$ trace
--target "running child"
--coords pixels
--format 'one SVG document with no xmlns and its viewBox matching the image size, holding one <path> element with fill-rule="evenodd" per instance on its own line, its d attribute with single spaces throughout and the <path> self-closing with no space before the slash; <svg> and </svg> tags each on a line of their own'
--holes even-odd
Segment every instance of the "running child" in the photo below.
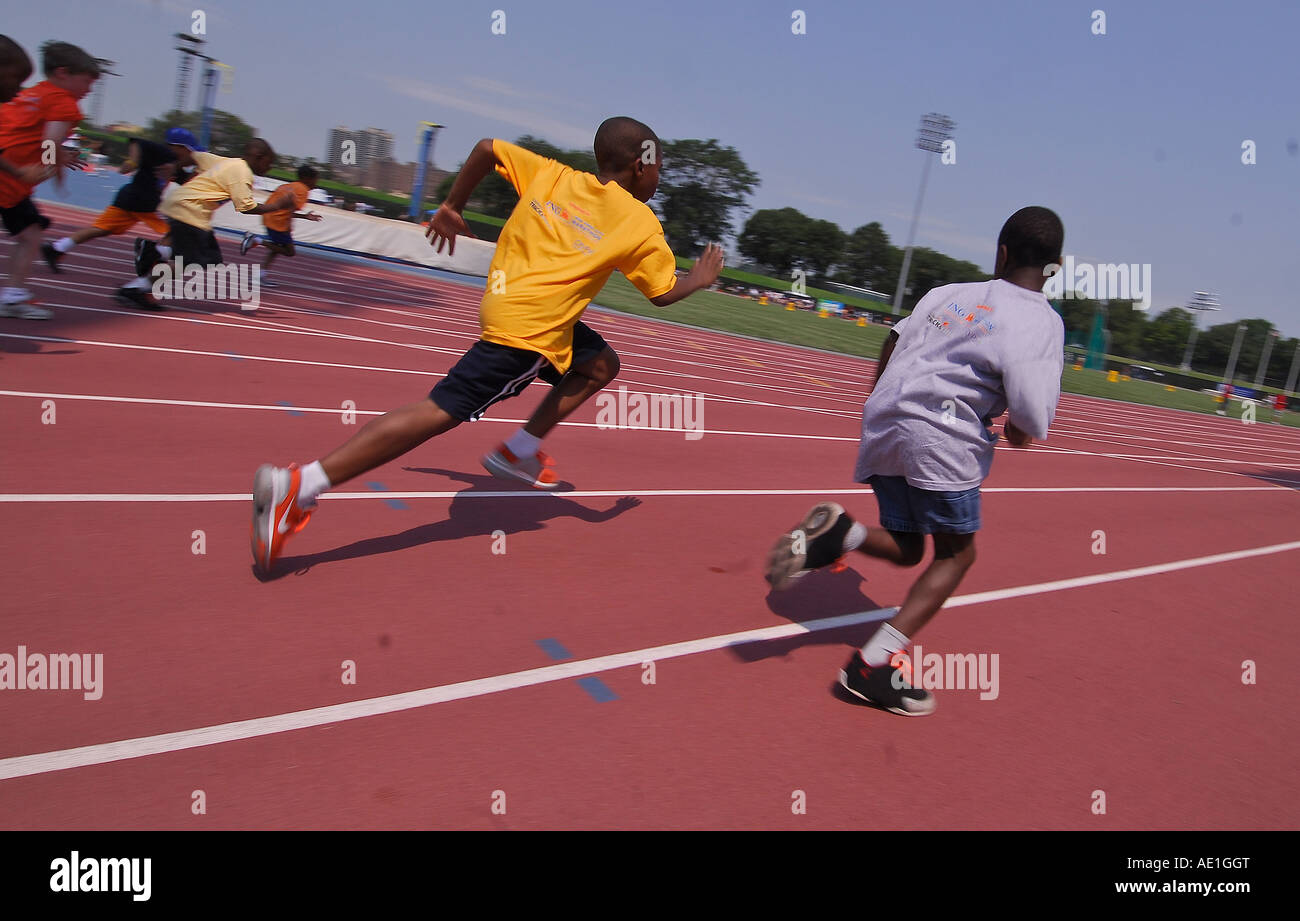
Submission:
<svg viewBox="0 0 1300 921">
<path fill-rule="evenodd" d="M 42 244 L 42 254 L 51 271 L 61 273 L 60 262 L 76 245 L 104 236 L 124 234 L 140 222 L 164 237 L 163 244 L 169 243 L 170 228 L 166 220 L 156 212 L 168 183 L 174 179 L 182 182 L 186 176 L 178 171 L 197 166 L 192 154 L 204 151 L 192 134 L 184 128 L 174 127 L 166 133 L 166 145 L 141 138 L 130 138 L 127 158 L 120 169 L 122 174 L 133 174 L 132 179 L 119 190 L 112 203 L 96 219 L 94 223 L 54 242 Z"/>
<path fill-rule="evenodd" d="M 241 243 L 241 255 L 258 246 L 266 248 L 268 252 L 263 265 L 261 283 L 262 287 L 277 287 L 266 275 L 277 255 L 295 256 L 295 249 L 291 229 L 292 218 L 320 222 L 323 216 L 315 212 L 293 212 L 278 211 L 263 216 L 263 223 L 267 231 L 265 241 L 252 233 L 246 233 Z M 297 169 L 298 181 L 280 187 L 292 194 L 295 209 L 300 209 L 307 203 L 311 191 L 317 187 L 318 173 L 312 166 L 304 165 Z"/>
<path fill-rule="evenodd" d="M 461 214 L 472 191 L 495 168 L 521 196 L 498 240 L 480 310 L 481 337 L 426 397 L 371 421 L 344 445 L 306 467 L 262 465 L 254 476 L 251 544 L 256 567 L 267 572 L 283 550 L 284 541 L 305 526 L 322 492 L 392 460 L 469 420 L 478 418 L 494 403 L 518 395 L 536 377 L 554 385 L 526 424 L 481 461 L 494 476 L 521 481 L 541 490 L 559 487 L 552 460 L 538 449 L 541 441 L 556 425 L 617 376 L 620 359 L 601 336 L 578 319 L 615 269 L 620 271 L 653 303 L 664 308 L 714 283 L 722 267 L 722 249 L 711 243 L 684 278 L 675 275 L 675 261 L 657 217 L 646 204 L 658 187 L 662 146 L 652 129 L 631 118 L 617 117 L 602 122 L 593 140 L 598 175 L 580 172 L 502 140 L 482 139 L 474 148 L 429 227 L 430 242 L 453 253 L 457 235 L 472 237 Z"/>
<path fill-rule="evenodd" d="M 906 654 L 915 635 L 947 601 L 975 560 L 974 534 L 980 529 L 980 485 L 989 472 L 999 435 L 990 428 L 995 417 L 1008 413 L 1002 432 L 1015 448 L 1046 437 L 1057 408 L 1063 364 L 1064 325 L 1041 291 L 1060 262 L 1064 231 L 1059 217 L 1044 207 L 1025 207 L 1011 216 L 999 234 L 993 281 L 942 286 L 925 294 L 910 316 L 895 325 L 883 347 L 876 382 L 866 402 L 855 479 L 871 485 L 880 509 L 880 528 L 867 528 L 834 502 L 818 503 L 795 529 L 778 539 L 769 556 L 766 578 L 778 590 L 805 572 L 831 565 L 853 550 L 902 566 L 913 567 L 923 559 L 926 534 L 931 535 L 935 557 L 910 590 L 897 615 L 881 625 L 839 673 L 840 683 L 847 691 L 892 712 L 910 716 L 928 715 L 936 708 L 933 694 L 911 685 Z"/>
<path fill-rule="evenodd" d="M 77 46 L 61 42 L 46 42 L 42 47 L 42 67 L 46 80 L 19 92 L 0 108 L 0 149 L 7 164 L 18 169 L 0 169 L 0 221 L 17 242 L 8 258 L 6 286 L 0 289 L 0 317 L 51 319 L 53 311 L 32 304 L 33 295 L 24 287 L 30 267 L 40 245 L 42 232 L 51 223 L 37 208 L 30 195 L 36 185 L 52 176 L 62 189 L 62 168 L 76 165 L 77 152 L 61 146 L 83 117 L 77 102 L 86 96 L 101 72 L 100 61 Z"/>
<path fill-rule="evenodd" d="M 252 196 L 253 176 L 266 174 L 274 163 L 276 153 L 264 139 L 255 138 L 246 143 L 243 158 L 227 158 L 200 151 L 191 154 L 201 172 L 183 185 L 169 189 L 161 202 L 161 212 L 168 220 L 171 243 L 156 244 L 149 240 L 138 241 L 136 252 L 136 278 L 118 290 L 115 296 L 123 303 L 149 310 L 165 309 L 153 296 L 151 270 L 159 262 L 179 255 L 185 265 L 215 266 L 223 262 L 219 244 L 212 228 L 211 214 L 224 202 L 231 201 L 236 209 L 245 214 L 264 214 L 279 210 L 293 210 L 292 196 L 279 190 L 260 206 Z"/>
</svg>

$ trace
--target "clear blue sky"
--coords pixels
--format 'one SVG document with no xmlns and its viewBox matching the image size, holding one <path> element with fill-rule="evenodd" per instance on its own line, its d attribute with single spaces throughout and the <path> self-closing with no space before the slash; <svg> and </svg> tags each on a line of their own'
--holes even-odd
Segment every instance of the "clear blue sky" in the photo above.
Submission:
<svg viewBox="0 0 1300 921">
<path fill-rule="evenodd" d="M 647 122 L 664 138 L 708 137 L 736 147 L 762 179 L 752 208 L 794 207 L 850 230 L 877 219 L 899 246 L 905 241 L 924 156 L 911 146 L 920 114 L 938 110 L 956 120 L 957 164 L 933 168 L 917 242 L 991 269 L 996 232 L 1009 213 L 1026 204 L 1047 204 L 1066 222 L 1066 250 L 1079 261 L 1153 264 L 1153 312 L 1183 303 L 1194 290 L 1216 291 L 1225 309 L 1209 322 L 1262 315 L 1291 335 L 1300 335 L 1294 269 L 1300 262 L 1300 38 L 1300 5 L 1291 0 L 1207 4 L 1041 0 L 851 2 L 816 0 L 668 0 L 653 5 L 542 0 L 488 2 L 177 0 L 46 1 L 8 5 L 2 29 L 33 53 L 47 37 L 70 41 L 120 63 L 106 90 L 104 117 L 142 123 L 172 106 L 177 56 L 170 35 L 189 28 L 194 8 L 206 12 L 209 52 L 235 68 L 232 91 L 218 97 L 218 107 L 239 113 L 284 153 L 323 158 L 329 128 L 375 126 L 394 132 L 398 159 L 414 159 L 419 121 L 445 122 L 434 157 L 440 167 L 455 168 L 479 137 L 536 134 L 565 147 L 588 146 L 597 123 L 611 114 L 628 114 Z M 1256 141 L 1258 163 L 1242 165 L 1242 141 Z M 793 9 L 806 13 L 807 34 L 791 34 Z M 1092 34 L 1094 8 L 1106 12 L 1106 35 Z M 493 10 L 504 10 L 506 34 L 492 35 Z"/>
</svg>

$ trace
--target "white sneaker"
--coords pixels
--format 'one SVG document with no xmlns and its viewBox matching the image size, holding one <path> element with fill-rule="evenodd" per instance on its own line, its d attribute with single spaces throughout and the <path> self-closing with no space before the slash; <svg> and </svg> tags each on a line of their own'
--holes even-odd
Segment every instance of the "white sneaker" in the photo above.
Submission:
<svg viewBox="0 0 1300 921">
<path fill-rule="evenodd" d="M 21 299 L 0 302 L 0 317 L 8 317 L 38 320 L 47 320 L 53 318 L 53 311 L 47 308 L 39 307 L 32 303 L 32 296 L 30 292 L 24 290 Z"/>
</svg>

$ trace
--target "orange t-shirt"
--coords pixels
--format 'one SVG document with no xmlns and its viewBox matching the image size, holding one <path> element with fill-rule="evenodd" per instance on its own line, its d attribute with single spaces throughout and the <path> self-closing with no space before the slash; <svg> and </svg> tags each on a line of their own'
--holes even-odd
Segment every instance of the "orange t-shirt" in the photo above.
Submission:
<svg viewBox="0 0 1300 921">
<path fill-rule="evenodd" d="M 651 209 L 613 181 L 602 184 L 595 175 L 573 169 L 509 143 L 496 139 L 492 145 L 500 162 L 496 169 L 517 191 L 521 199 L 502 230 L 491 264 L 480 312 L 482 340 L 541 353 L 560 373 L 568 370 L 572 361 L 573 327 L 614 270 L 620 271 L 649 299 L 669 292 L 676 284 L 676 264 L 658 219 Z"/>
<path fill-rule="evenodd" d="M 66 122 L 69 127 L 65 136 L 56 140 L 61 144 L 83 118 L 76 96 L 46 80 L 20 92 L 14 99 L 0 107 L 0 151 L 9 162 L 20 167 L 40 163 L 46 122 Z M 33 187 L 6 173 L 0 173 L 0 207 L 13 207 L 29 196 Z"/>
<path fill-rule="evenodd" d="M 293 212 L 287 210 L 267 213 L 263 215 L 263 223 L 267 229 L 285 232 L 290 232 Z M 308 201 L 310 190 L 304 183 L 296 181 L 288 184 L 288 189 L 292 192 L 294 203 L 294 211 L 300 211 Z M 280 186 L 271 193 L 273 197 L 283 192 L 285 186 Z"/>
</svg>

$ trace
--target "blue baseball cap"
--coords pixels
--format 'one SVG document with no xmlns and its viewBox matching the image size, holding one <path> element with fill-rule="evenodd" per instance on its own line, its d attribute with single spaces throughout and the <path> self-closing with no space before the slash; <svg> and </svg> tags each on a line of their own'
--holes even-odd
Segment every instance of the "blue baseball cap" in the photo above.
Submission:
<svg viewBox="0 0 1300 921">
<path fill-rule="evenodd" d="M 186 129 L 179 127 L 173 127 L 167 131 L 166 138 L 166 143 L 183 146 L 193 151 L 200 152 L 205 152 L 205 148 L 199 145 L 198 141 L 191 132 Z"/>
</svg>

